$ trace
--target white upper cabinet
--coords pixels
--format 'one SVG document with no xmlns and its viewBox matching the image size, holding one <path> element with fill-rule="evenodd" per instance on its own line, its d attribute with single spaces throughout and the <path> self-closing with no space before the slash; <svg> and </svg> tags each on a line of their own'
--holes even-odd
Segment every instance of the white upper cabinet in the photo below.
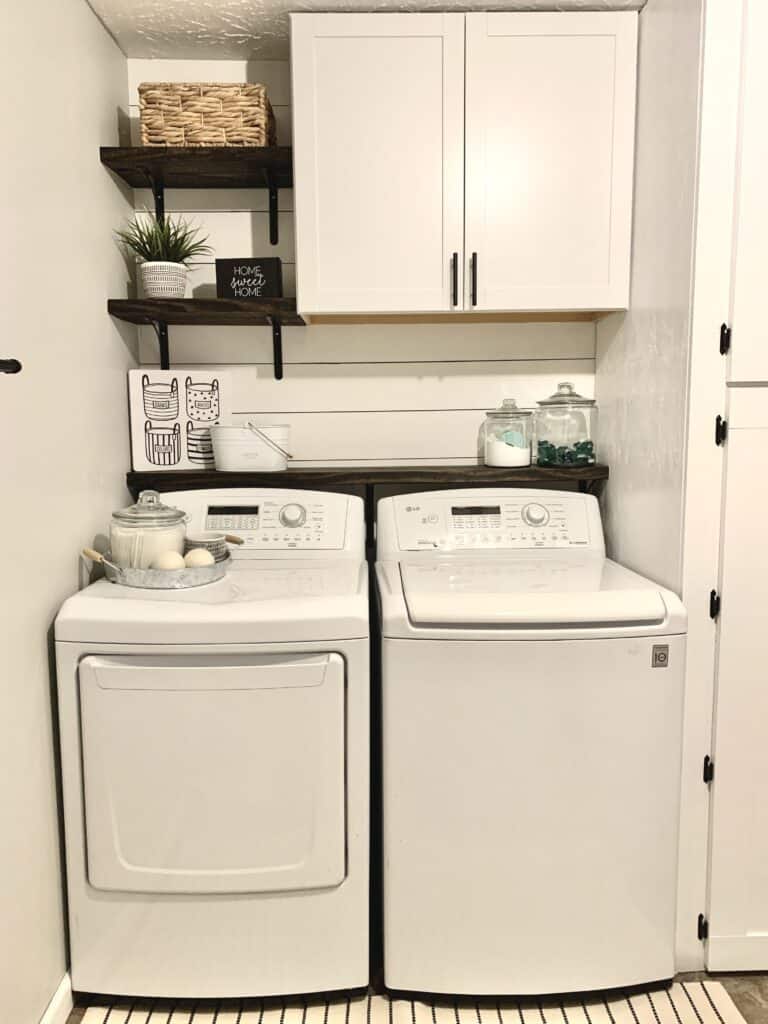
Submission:
<svg viewBox="0 0 768 1024">
<path fill-rule="evenodd" d="M 475 297 L 468 274 L 467 303 L 481 310 L 626 309 L 629 297 L 637 38 L 637 14 L 625 13 L 470 13 L 466 18 L 466 260 L 476 264 Z"/>
<path fill-rule="evenodd" d="M 745 28 L 743 34 L 741 97 L 737 194 L 735 217 L 736 223 L 733 264 L 731 325 L 733 338 L 729 364 L 729 381 L 768 383 L 768 345 L 766 341 L 765 316 L 766 264 L 765 247 L 768 236 L 768 193 L 766 189 L 766 168 L 768 164 L 768 133 L 766 129 L 766 104 L 768 100 L 768 63 L 765 56 L 768 43 L 768 4 L 763 0 L 751 0 L 744 6 Z"/>
<path fill-rule="evenodd" d="M 628 306 L 631 233 L 637 30 L 637 13 L 579 13 L 547 14 L 302 14 L 292 16 L 293 105 L 298 307 L 304 313 L 407 313 L 451 311 L 604 310 Z"/>
<path fill-rule="evenodd" d="M 297 281 L 298 309 L 309 313 L 382 312 L 450 310 L 452 296 L 452 263 L 460 278 L 463 228 L 464 15 L 437 14 L 301 14 L 292 16 L 292 60 Z M 457 280 L 456 297 L 461 302 L 461 280 Z"/>
</svg>

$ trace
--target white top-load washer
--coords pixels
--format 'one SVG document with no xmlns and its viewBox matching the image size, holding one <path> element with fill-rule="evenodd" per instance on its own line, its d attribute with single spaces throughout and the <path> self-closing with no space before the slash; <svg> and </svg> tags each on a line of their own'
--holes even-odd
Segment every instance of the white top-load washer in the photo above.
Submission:
<svg viewBox="0 0 768 1024">
<path fill-rule="evenodd" d="M 66 601 L 55 623 L 63 776 L 72 979 L 75 990 L 145 996 L 214 997 L 305 993 L 366 986 L 368 978 L 369 652 L 368 594 L 362 500 L 344 494 L 264 489 L 180 491 L 163 499 L 189 513 L 189 530 L 220 529 L 243 537 L 228 575 L 219 582 L 184 591 L 141 591 L 100 580 Z"/>
<path fill-rule="evenodd" d="M 497 488 L 412 494 L 384 499 L 378 505 L 377 578 L 382 625 L 382 681 L 385 982 L 390 989 L 462 994 L 519 994 L 582 991 L 648 982 L 673 976 L 676 876 L 686 615 L 676 595 L 606 559 L 597 499 L 580 493 Z"/>
</svg>

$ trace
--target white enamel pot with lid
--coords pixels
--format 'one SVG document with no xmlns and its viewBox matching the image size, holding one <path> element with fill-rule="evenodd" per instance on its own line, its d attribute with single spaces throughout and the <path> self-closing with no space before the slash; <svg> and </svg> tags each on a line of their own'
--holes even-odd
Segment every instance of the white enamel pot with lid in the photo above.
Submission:
<svg viewBox="0 0 768 1024">
<path fill-rule="evenodd" d="M 110 546 L 111 560 L 121 568 L 148 569 L 159 555 L 171 551 L 183 556 L 187 516 L 183 511 L 163 504 L 157 491 L 146 490 L 141 492 L 136 503 L 124 509 L 113 512 L 110 528 Z"/>
</svg>

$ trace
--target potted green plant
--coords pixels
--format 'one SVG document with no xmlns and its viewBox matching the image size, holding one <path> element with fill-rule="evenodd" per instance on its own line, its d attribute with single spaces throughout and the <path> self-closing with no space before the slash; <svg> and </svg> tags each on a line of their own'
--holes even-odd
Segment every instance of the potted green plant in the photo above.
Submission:
<svg viewBox="0 0 768 1024">
<path fill-rule="evenodd" d="M 144 296 L 152 298 L 183 298 L 186 290 L 188 264 L 197 257 L 210 254 L 212 250 L 207 244 L 207 237 L 200 237 L 200 229 L 192 226 L 180 218 L 174 220 L 169 217 L 158 219 L 147 211 L 144 215 L 135 217 L 125 228 L 115 233 L 120 244 L 139 261 L 139 273 Z"/>
</svg>

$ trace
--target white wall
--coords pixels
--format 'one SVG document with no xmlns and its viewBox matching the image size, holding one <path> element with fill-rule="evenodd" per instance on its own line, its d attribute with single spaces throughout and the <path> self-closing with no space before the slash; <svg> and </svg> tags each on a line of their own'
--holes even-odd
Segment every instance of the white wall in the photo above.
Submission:
<svg viewBox="0 0 768 1024">
<path fill-rule="evenodd" d="M 0 78 L 4 98 L 0 201 L 4 238 L 0 334 L 3 356 L 20 358 L 24 369 L 18 376 L 0 376 L 3 476 L 0 534 L 3 538 L 1 621 L 4 672 L 0 694 L 0 799 L 3 821 L 0 842 L 0 1021 L 28 1024 L 38 1021 L 67 970 L 49 670 L 50 630 L 59 604 L 78 587 L 78 549 L 106 526 L 111 508 L 125 503 L 124 475 L 128 460 L 125 371 L 133 363 L 131 331 L 121 332 L 106 314 L 107 297 L 124 289 L 125 266 L 112 241 L 111 230 L 128 209 L 126 199 L 99 163 L 98 146 L 118 142 L 118 113 L 127 98 L 126 61 L 83 0 L 40 0 L 32 10 L 25 4 L 4 4 L 0 51 Z"/>
<path fill-rule="evenodd" d="M 596 394 L 600 408 L 600 457 L 610 465 L 611 479 L 602 505 L 611 556 L 679 592 L 681 587 L 681 539 L 694 215 L 698 134 L 698 99 L 702 0 L 651 0 L 640 14 L 639 63 L 631 298 L 629 313 L 610 315 L 597 327 Z"/>
<path fill-rule="evenodd" d="M 601 406 L 601 436 L 612 479 L 604 501 L 612 555 L 681 592 L 689 614 L 683 748 L 677 938 L 677 969 L 696 970 L 704 967 L 704 946 L 695 935 L 698 914 L 706 911 L 707 842 L 709 793 L 702 780 L 703 757 L 711 751 L 715 627 L 708 615 L 709 590 L 716 585 L 722 451 L 713 444 L 714 419 L 724 403 L 724 361 L 717 351 L 719 324 L 727 318 L 741 6 L 728 0 L 707 0 L 706 39 L 702 40 L 702 0 L 651 0 L 641 14 L 635 225 L 631 309 L 627 316 L 613 316 L 598 326 L 596 390 Z M 703 80 L 701 73 L 702 42 L 704 46 Z"/>
<path fill-rule="evenodd" d="M 296 464 L 476 462 L 476 436 L 485 411 L 510 395 L 526 406 L 551 393 L 560 380 L 571 380 L 587 395 L 593 394 L 595 331 L 593 323 L 543 324 L 462 324 L 452 325 L 321 325 L 284 329 L 285 380 L 273 381 L 270 331 L 266 328 L 170 328 L 171 362 L 187 364 L 235 364 L 238 411 L 261 413 L 266 420 L 292 423 Z M 166 211 L 177 211 L 204 228 L 218 257 L 279 255 L 283 261 L 286 294 L 295 295 L 292 192 L 280 193 L 280 245 L 271 249 L 264 191 L 167 191 Z M 289 63 L 285 62 L 128 60 L 134 138 L 138 141 L 138 85 L 143 81 L 263 81 L 267 86 L 276 116 L 279 143 L 291 144 Z M 197 266 L 192 273 L 192 295 L 216 295 L 213 262 Z M 157 362 L 157 345 L 152 331 L 142 329 L 142 362 Z M 137 207 L 152 209 L 151 193 L 137 190 Z"/>
</svg>

